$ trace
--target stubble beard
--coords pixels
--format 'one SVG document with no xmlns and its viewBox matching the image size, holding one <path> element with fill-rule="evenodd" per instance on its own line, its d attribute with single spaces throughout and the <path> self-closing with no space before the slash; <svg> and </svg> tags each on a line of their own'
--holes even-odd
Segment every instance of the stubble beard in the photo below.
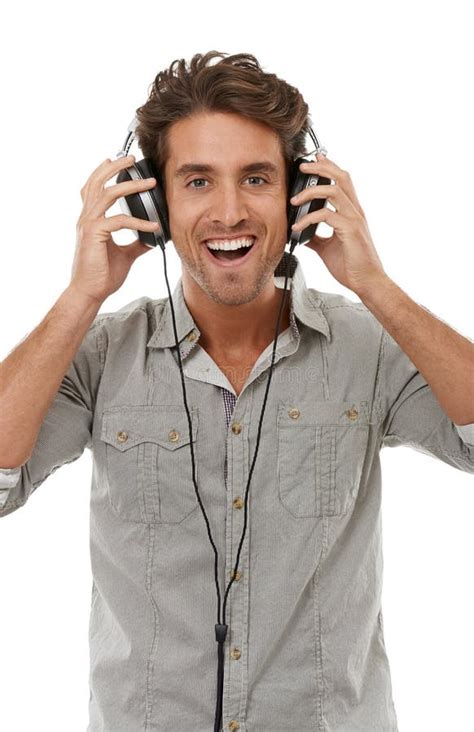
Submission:
<svg viewBox="0 0 474 732">
<path fill-rule="evenodd" d="M 183 265 L 188 273 L 213 302 L 223 305 L 241 305 L 253 301 L 261 292 L 274 272 L 283 255 L 283 251 L 274 254 L 271 258 L 265 257 L 256 258 L 253 269 L 246 275 L 233 273 L 230 268 L 228 272 L 222 270 L 223 274 L 217 288 L 210 274 L 210 266 L 200 262 L 199 263 L 180 252 L 178 252 Z"/>
</svg>

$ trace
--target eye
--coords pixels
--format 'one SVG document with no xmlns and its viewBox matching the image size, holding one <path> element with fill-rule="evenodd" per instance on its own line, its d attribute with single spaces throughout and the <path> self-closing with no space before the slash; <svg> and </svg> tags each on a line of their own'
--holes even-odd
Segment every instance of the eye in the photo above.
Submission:
<svg viewBox="0 0 474 732">
<path fill-rule="evenodd" d="M 206 186 L 197 186 L 191 185 L 199 181 L 205 181 L 205 179 L 203 178 L 198 178 L 190 181 L 187 185 L 187 187 L 198 188 L 202 188 Z M 256 180 L 260 180 L 266 183 L 267 181 L 263 178 L 259 176 L 250 176 L 246 179 L 248 180 L 252 180 L 250 179 Z"/>
<path fill-rule="evenodd" d="M 201 178 L 197 178 L 199 179 L 194 179 L 187 184 L 187 188 L 188 187 L 190 186 L 194 188 L 196 186 L 191 186 L 191 184 L 196 182 L 197 181 L 202 181 L 205 179 Z M 198 188 L 204 187 L 202 186 L 198 186 Z"/>
</svg>

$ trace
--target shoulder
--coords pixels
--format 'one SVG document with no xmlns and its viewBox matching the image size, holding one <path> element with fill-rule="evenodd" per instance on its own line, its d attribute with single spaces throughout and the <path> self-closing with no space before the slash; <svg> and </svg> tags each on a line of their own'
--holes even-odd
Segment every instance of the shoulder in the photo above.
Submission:
<svg viewBox="0 0 474 732">
<path fill-rule="evenodd" d="M 142 296 L 125 304 L 116 311 L 105 311 L 98 314 L 93 322 L 93 326 L 99 325 L 114 326 L 129 320 L 139 319 L 145 316 L 149 318 L 153 317 L 157 309 L 159 310 L 166 302 L 168 298 L 153 299 L 147 296 Z"/>
<path fill-rule="evenodd" d="M 337 333 L 349 334 L 353 337 L 379 341 L 383 331 L 383 327 L 366 305 L 359 300 L 354 300 L 342 294 L 320 291 L 314 288 L 308 288 L 308 293 L 316 306 L 320 307 L 327 320 L 332 332 Z"/>
<path fill-rule="evenodd" d="M 88 331 L 95 334 L 99 339 L 106 342 L 113 338 L 117 340 L 121 340 L 129 335 L 135 336 L 140 335 L 148 339 L 154 331 L 159 320 L 164 306 L 169 298 L 165 297 L 154 299 L 144 295 L 125 304 L 115 311 L 107 311 L 97 314 Z"/>
</svg>

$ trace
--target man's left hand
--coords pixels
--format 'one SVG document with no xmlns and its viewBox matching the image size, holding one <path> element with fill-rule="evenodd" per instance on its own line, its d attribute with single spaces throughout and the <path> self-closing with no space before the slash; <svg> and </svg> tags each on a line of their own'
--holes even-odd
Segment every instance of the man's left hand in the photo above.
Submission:
<svg viewBox="0 0 474 732">
<path fill-rule="evenodd" d="M 300 170 L 305 173 L 321 175 L 334 181 L 333 185 L 319 185 L 310 187 L 302 191 L 289 201 L 294 205 L 299 205 L 314 198 L 325 198 L 335 207 L 335 212 L 326 207 L 303 216 L 293 230 L 302 230 L 312 223 L 323 221 L 334 230 L 331 237 L 321 237 L 315 234 L 306 245 L 315 251 L 321 258 L 329 271 L 341 284 L 358 294 L 362 292 L 379 278 L 387 276 L 371 238 L 364 212 L 358 200 L 350 175 L 322 154 L 318 154 L 317 161 L 300 164 Z"/>
</svg>

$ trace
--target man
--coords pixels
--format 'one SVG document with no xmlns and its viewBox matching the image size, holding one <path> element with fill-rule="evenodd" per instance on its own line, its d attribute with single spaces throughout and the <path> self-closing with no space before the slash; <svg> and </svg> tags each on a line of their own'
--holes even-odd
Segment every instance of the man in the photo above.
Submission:
<svg viewBox="0 0 474 732">
<path fill-rule="evenodd" d="M 153 224 L 129 216 L 105 217 L 106 210 L 121 196 L 155 185 L 155 180 L 103 186 L 131 160 L 103 161 L 82 189 L 83 206 L 71 282 L 38 328 L 0 364 L 0 463 L 3 467 L 3 516 L 21 506 L 54 469 L 92 448 L 94 468 L 91 496 L 91 555 L 94 580 L 90 622 L 91 658 L 90 730 L 211 729 L 214 720 L 216 669 L 214 559 L 191 475 L 191 443 L 196 456 L 197 481 L 220 559 L 218 574 L 223 591 L 231 578 L 246 516 L 247 529 L 228 603 L 222 729 L 238 730 L 397 730 L 382 624 L 380 520 L 381 490 L 379 453 L 382 446 L 409 444 L 461 470 L 474 473 L 474 393 L 465 376 L 474 365 L 474 344 L 411 300 L 383 270 L 349 174 L 324 157 L 304 167 L 335 182 L 304 191 L 295 204 L 314 196 L 328 198 L 335 211 L 323 208 L 299 223 L 324 221 L 335 230 L 332 237 L 308 242 L 337 280 L 360 297 L 361 303 L 307 287 L 297 257 L 284 252 L 287 231 L 288 155 L 293 140 L 298 153 L 307 107 L 285 82 L 263 73 L 253 57 L 241 54 L 208 66 L 215 52 L 162 74 L 141 114 L 140 145 L 146 156 L 155 156 L 165 190 L 172 238 L 184 268 L 172 295 L 193 431 L 188 430 L 168 298 L 141 298 L 114 313 L 97 313 L 103 301 L 123 283 L 135 258 L 150 250 L 138 241 L 126 247 L 116 247 L 110 233 L 124 227 L 151 232 Z M 280 331 L 274 371 L 246 513 L 242 510 L 270 362 L 272 343 L 288 256 L 292 290 Z M 238 242 L 247 254 L 217 254 Z"/>
</svg>

